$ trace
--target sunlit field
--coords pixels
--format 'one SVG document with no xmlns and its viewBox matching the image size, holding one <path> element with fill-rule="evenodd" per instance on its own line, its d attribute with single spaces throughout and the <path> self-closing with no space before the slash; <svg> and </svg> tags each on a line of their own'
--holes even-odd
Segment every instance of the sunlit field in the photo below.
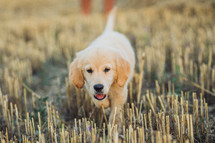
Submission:
<svg viewBox="0 0 215 143">
<path fill-rule="evenodd" d="M 201 0 L 173 1 L 161 0 L 147 1 L 135 0 L 125 1 L 117 0 L 118 9 L 116 14 L 115 29 L 128 37 L 134 49 L 136 56 L 136 64 L 134 77 L 128 88 L 128 99 L 123 109 L 122 132 L 118 132 L 118 127 L 108 123 L 109 113 L 95 107 L 95 106 L 85 89 L 80 90 L 71 85 L 68 76 L 69 66 L 77 52 L 85 48 L 98 36 L 103 32 L 107 18 L 102 9 L 102 1 L 95 0 L 92 5 L 92 12 L 87 16 L 82 15 L 79 2 L 75 0 L 42 0 L 32 1 L 26 0 L 12 1 L 0 0 L 0 129 L 0 143 L 21 142 L 25 143 L 32 142 L 44 143 L 53 142 L 67 143 L 86 142 L 144 143 L 197 142 L 215 142 L 215 2 L 211 0 Z"/>
</svg>

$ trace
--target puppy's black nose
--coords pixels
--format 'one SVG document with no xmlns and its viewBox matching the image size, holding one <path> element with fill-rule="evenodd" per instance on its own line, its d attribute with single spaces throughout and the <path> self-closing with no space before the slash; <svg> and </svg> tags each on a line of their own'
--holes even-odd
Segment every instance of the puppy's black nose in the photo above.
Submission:
<svg viewBox="0 0 215 143">
<path fill-rule="evenodd" d="M 94 89 L 98 92 L 99 92 L 105 87 L 101 84 L 96 84 L 95 86 L 94 84 Z"/>
</svg>

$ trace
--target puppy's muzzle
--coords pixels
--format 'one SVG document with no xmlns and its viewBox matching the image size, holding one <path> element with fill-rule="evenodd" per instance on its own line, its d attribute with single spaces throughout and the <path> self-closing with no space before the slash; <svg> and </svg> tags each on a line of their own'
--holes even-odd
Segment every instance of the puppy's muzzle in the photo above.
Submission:
<svg viewBox="0 0 215 143">
<path fill-rule="evenodd" d="M 95 87 L 94 88 L 96 92 L 96 95 L 94 95 L 94 98 L 98 100 L 102 100 L 106 98 L 106 97 L 105 93 L 104 95 L 102 91 L 104 87 L 105 86 L 101 84 L 97 84 L 93 86 Z"/>
</svg>

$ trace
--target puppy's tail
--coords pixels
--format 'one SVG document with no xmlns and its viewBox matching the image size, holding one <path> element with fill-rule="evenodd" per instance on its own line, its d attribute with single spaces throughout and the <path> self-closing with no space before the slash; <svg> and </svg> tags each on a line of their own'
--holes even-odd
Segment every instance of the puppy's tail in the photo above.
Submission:
<svg viewBox="0 0 215 143">
<path fill-rule="evenodd" d="M 117 9 L 116 5 L 110 12 L 108 16 L 108 18 L 104 32 L 104 33 L 109 31 L 113 31 L 115 18 L 115 14 Z"/>
</svg>

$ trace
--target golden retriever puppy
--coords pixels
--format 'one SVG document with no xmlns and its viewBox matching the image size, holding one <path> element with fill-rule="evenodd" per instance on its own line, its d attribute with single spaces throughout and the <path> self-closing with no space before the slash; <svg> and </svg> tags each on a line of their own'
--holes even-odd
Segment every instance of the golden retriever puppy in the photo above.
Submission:
<svg viewBox="0 0 215 143">
<path fill-rule="evenodd" d="M 70 82 L 74 84 L 78 88 L 82 88 L 84 85 L 87 90 L 93 101 L 97 107 L 102 107 L 106 108 L 110 107 L 111 111 L 110 113 L 109 122 L 113 123 L 113 119 L 115 119 L 114 123 L 120 125 L 121 123 L 121 110 L 123 105 L 127 99 L 127 86 L 133 75 L 135 63 L 135 59 L 134 52 L 131 45 L 126 37 L 118 32 L 113 31 L 114 19 L 116 8 L 114 8 L 109 15 L 105 30 L 102 34 L 85 49 L 77 53 L 76 57 L 71 64 L 69 74 Z"/>
</svg>

